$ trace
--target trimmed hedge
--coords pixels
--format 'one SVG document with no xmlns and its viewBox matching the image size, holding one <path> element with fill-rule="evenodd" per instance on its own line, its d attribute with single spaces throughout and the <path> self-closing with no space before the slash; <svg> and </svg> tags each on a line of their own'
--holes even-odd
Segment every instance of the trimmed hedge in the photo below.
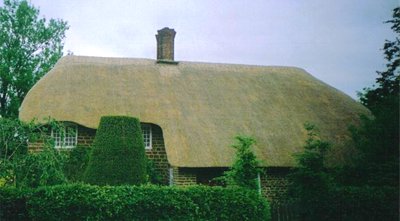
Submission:
<svg viewBox="0 0 400 221">
<path fill-rule="evenodd" d="M 389 221 L 399 221 L 399 215 L 398 211 L 399 205 L 399 191 L 398 187 L 388 186 L 340 186 L 332 188 L 323 193 L 323 196 L 317 196 L 302 204 L 296 201 L 288 204 L 289 208 L 293 208 L 297 214 L 299 220 L 319 220 L 334 221 L 338 220 L 347 221 L 366 221 L 364 220 L 378 221 L 382 220 Z M 310 209 L 315 213 L 309 213 Z"/>
<path fill-rule="evenodd" d="M 186 220 L 263 220 L 270 220 L 269 206 L 266 200 L 253 191 L 236 188 L 229 188 L 196 186 L 185 188 L 149 186 L 94 186 L 83 184 L 71 184 L 39 188 L 35 190 L 18 192 L 18 189 L 0 189 L 0 199 L 8 198 L 6 202 L 9 206 L 0 208 L 0 220 L 17 220 L 13 214 L 18 214 L 22 217 L 28 217 L 32 220 Z M 11 205 L 19 205 L 17 208 Z"/>
<path fill-rule="evenodd" d="M 93 146 L 86 171 L 84 175 L 84 181 L 91 184 L 102 185 L 119 185 L 132 184 L 134 185 L 146 183 L 146 161 L 143 137 L 139 120 L 136 118 L 124 116 L 103 116 L 100 121 L 100 123 L 95 137 Z"/>
<path fill-rule="evenodd" d="M 0 220 L 30 220 L 28 215 L 28 211 L 26 206 L 27 204 L 27 200 L 32 192 L 28 189 L 6 188 L 0 188 Z"/>
<path fill-rule="evenodd" d="M 339 187 L 332 190 L 330 194 L 331 197 L 330 202 L 332 202 L 331 207 L 332 209 L 328 212 L 331 214 L 332 220 L 342 220 L 357 221 L 372 220 L 399 221 L 399 191 L 398 187 L 386 186 L 348 186 L 346 187 Z"/>
</svg>

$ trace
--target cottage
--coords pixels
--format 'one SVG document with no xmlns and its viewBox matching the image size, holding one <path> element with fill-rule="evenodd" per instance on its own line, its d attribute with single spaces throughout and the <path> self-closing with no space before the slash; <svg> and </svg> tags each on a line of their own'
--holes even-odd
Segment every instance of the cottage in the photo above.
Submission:
<svg viewBox="0 0 400 221">
<path fill-rule="evenodd" d="M 291 167 L 295 166 L 293 154 L 302 150 L 306 137 L 306 132 L 302 125 L 306 122 L 312 122 L 320 128 L 321 136 L 335 144 L 333 149 L 328 153 L 329 163 L 343 162 L 346 158 L 346 142 L 349 138 L 348 125 L 357 122 L 358 114 L 368 112 L 364 107 L 343 93 L 313 77 L 303 69 L 292 67 L 262 66 L 174 61 L 174 41 L 175 31 L 165 27 L 156 34 L 157 44 L 157 59 L 117 58 L 75 56 L 66 56 L 60 59 L 53 69 L 42 78 L 28 93 L 20 109 L 20 120 L 27 121 L 49 117 L 63 122 L 76 133 L 67 134 L 62 141 L 58 133 L 53 133 L 57 148 L 72 148 L 78 145 L 91 145 L 101 116 L 108 115 L 122 115 L 138 117 L 141 121 L 147 156 L 154 160 L 156 168 L 162 176 L 165 184 L 182 185 L 208 182 L 232 164 L 234 151 L 230 146 L 233 142 L 236 135 L 250 135 L 258 141 L 253 151 L 261 161 L 262 166 L 268 169 L 267 175 L 261 177 L 263 193 L 270 199 L 278 199 L 285 191 L 287 183 L 285 176 Z"/>
</svg>

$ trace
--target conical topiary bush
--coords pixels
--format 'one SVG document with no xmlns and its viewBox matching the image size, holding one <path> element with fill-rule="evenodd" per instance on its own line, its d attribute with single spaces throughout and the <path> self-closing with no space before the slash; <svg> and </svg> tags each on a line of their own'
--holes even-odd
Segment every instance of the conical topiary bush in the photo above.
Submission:
<svg viewBox="0 0 400 221">
<path fill-rule="evenodd" d="M 143 139 L 139 120 L 137 118 L 122 116 L 102 116 L 98 129 L 95 136 L 93 148 L 90 156 L 89 161 L 84 177 L 84 181 L 90 184 L 101 185 L 118 185 L 131 184 L 136 185 L 144 183 L 146 180 L 146 169 L 145 152 Z"/>
</svg>

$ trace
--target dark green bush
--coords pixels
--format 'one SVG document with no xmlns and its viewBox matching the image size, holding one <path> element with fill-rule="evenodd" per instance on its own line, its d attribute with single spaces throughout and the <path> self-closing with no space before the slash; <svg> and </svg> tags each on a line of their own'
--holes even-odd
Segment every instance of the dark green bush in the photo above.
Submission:
<svg viewBox="0 0 400 221">
<path fill-rule="evenodd" d="M 68 181 L 72 182 L 83 181 L 83 176 L 87 166 L 89 160 L 89 156 L 91 149 L 91 147 L 81 146 L 77 146 L 77 147 L 72 149 L 72 150 L 67 152 L 68 156 L 66 161 L 64 165 L 64 173 Z"/>
<path fill-rule="evenodd" d="M 255 191 L 244 188 L 234 187 L 227 188 L 219 187 L 192 186 L 187 188 L 188 196 L 199 208 L 196 220 L 250 220 L 255 221 L 259 220 L 261 221 L 270 220 L 270 209 L 267 200 L 260 195 Z"/>
<path fill-rule="evenodd" d="M 141 184 L 146 182 L 146 164 L 144 144 L 139 120 L 133 117 L 119 116 L 105 116 L 101 118 L 95 138 L 87 169 L 84 176 L 84 181 L 91 184 L 102 185 L 108 185 Z"/>
<path fill-rule="evenodd" d="M 395 187 L 385 186 L 374 187 L 370 186 L 346 186 L 344 187 L 337 187 L 329 192 L 330 197 L 329 201 L 331 205 L 329 213 L 331 220 L 357 221 L 372 220 L 376 220 L 395 221 L 399 220 L 399 216 L 398 212 L 399 204 L 398 198 L 399 194 L 399 189 Z"/>
<path fill-rule="evenodd" d="M 135 220 L 227 220 L 263 220 L 269 220 L 269 206 L 265 199 L 260 196 L 254 191 L 250 191 L 245 189 L 198 186 L 187 188 L 148 186 L 92 186 L 84 184 L 72 184 L 38 188 L 29 192 L 19 192 L 15 189 L 11 196 L 8 190 L 0 189 L 0 199 L 7 197 L 7 202 L 10 206 L 0 208 L 0 214 L 7 214 L 11 216 L 3 216 L 4 220 L 13 220 L 6 218 L 15 217 L 11 214 L 22 214 L 32 220 Z M 12 207 L 20 200 L 27 200 L 26 207 Z"/>
<path fill-rule="evenodd" d="M 146 163 L 147 179 L 148 183 L 153 184 L 159 185 L 163 183 L 160 175 L 156 169 L 154 163 L 154 161 L 146 157 Z"/>
<path fill-rule="evenodd" d="M 26 202 L 29 197 L 30 192 L 28 190 L 13 188 L 0 188 L 0 220 L 29 220 L 28 213 L 28 211 L 26 207 Z"/>
</svg>

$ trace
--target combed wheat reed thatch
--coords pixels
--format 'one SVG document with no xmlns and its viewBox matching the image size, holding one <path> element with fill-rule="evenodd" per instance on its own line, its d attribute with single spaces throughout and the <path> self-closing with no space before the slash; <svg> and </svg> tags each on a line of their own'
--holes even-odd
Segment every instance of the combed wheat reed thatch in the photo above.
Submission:
<svg viewBox="0 0 400 221">
<path fill-rule="evenodd" d="M 357 122 L 359 113 L 369 113 L 364 107 L 343 93 L 315 78 L 302 69 L 291 67 L 260 66 L 182 62 L 175 64 L 163 64 L 150 59 L 109 58 L 72 56 L 66 56 L 61 59 L 54 68 L 33 87 L 26 97 L 21 107 L 20 118 L 26 122 L 34 118 L 41 119 L 49 116 L 60 121 L 70 121 L 92 128 L 97 128 L 102 115 L 123 115 L 137 117 L 142 121 L 157 124 L 162 128 L 169 163 L 174 166 L 185 167 L 225 167 L 231 165 L 234 151 L 230 146 L 235 136 L 240 134 L 253 136 L 257 141 L 254 151 L 264 166 L 295 166 L 293 154 L 302 150 L 306 137 L 306 132 L 302 126 L 306 121 L 318 125 L 322 137 L 336 144 L 330 153 L 332 162 L 341 162 L 345 157 L 346 142 L 349 138 L 348 125 Z"/>
</svg>

